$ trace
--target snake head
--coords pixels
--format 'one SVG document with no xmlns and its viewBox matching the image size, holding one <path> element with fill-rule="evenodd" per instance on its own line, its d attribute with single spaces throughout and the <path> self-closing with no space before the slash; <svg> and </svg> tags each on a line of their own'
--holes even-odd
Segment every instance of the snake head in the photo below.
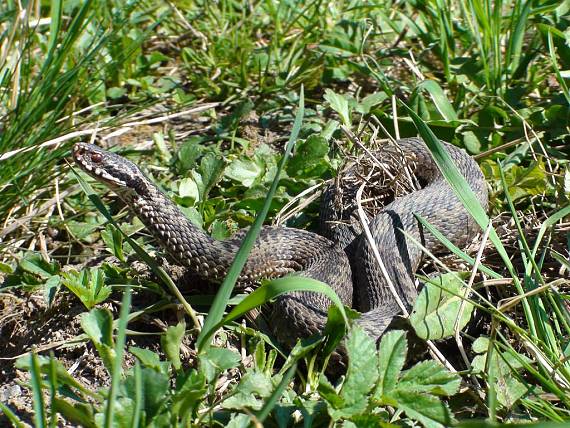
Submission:
<svg viewBox="0 0 570 428">
<path fill-rule="evenodd" d="M 104 183 L 118 193 L 132 193 L 132 191 L 142 195 L 147 189 L 148 180 L 136 165 L 122 157 L 114 153 L 109 152 L 95 145 L 84 143 L 76 143 L 73 148 L 73 158 L 76 164 L 85 172 L 97 180 Z"/>
</svg>

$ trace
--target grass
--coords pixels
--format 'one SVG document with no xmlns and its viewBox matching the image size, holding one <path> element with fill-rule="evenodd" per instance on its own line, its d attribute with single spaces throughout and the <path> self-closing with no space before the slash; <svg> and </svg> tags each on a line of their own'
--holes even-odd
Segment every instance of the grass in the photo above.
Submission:
<svg viewBox="0 0 570 428">
<path fill-rule="evenodd" d="M 328 425 L 375 426 L 381 423 L 468 426 L 468 419 L 478 418 L 482 427 L 535 422 L 567 424 L 570 417 L 570 314 L 568 287 L 568 131 L 570 51 L 566 43 L 568 5 L 564 2 L 493 1 L 341 2 L 200 1 L 118 2 L 4 2 L 0 8 L 0 212 L 1 332 L 10 342 L 0 354 L 5 387 L 0 387 L 0 421 L 12 424 L 106 426 Z M 303 209 L 287 217 L 289 227 L 316 228 L 318 207 L 303 191 L 335 176 L 342 161 L 360 142 L 371 147 L 383 136 L 382 129 L 392 136 L 423 136 L 448 181 L 490 239 L 478 256 L 441 239 L 457 259 L 432 254 L 434 265 L 448 271 L 422 289 L 419 299 L 440 302 L 432 311 L 407 322 L 429 344 L 433 356 L 415 350 L 400 329 L 383 336 L 379 349 L 359 328 L 349 327 L 346 342 L 349 364 L 343 377 L 326 374 L 327 357 L 343 335 L 353 311 L 331 308 L 325 336 L 302 342 L 287 351 L 262 329 L 235 322 L 249 310 L 286 291 L 325 286 L 285 279 L 263 285 L 248 297 L 231 292 L 240 269 L 239 260 L 215 297 L 210 288 L 198 295 L 178 286 L 155 259 L 157 247 L 138 222 L 100 185 L 79 181 L 66 162 L 72 142 L 93 138 L 135 161 L 175 200 L 189 218 L 220 240 L 243 227 L 252 226 L 241 250 L 242 264 L 260 226 L 296 201 Z M 490 188 L 490 209 L 485 213 L 441 149 L 438 138 L 464 147 L 480 164 Z M 55 337 L 75 341 L 99 369 L 94 375 L 72 350 L 59 346 Z M 479 326 L 459 329 L 454 320 L 461 314 Z M 24 397 L 10 392 L 17 381 L 26 387 Z M 454 322 L 436 329 L 448 316 Z"/>
</svg>

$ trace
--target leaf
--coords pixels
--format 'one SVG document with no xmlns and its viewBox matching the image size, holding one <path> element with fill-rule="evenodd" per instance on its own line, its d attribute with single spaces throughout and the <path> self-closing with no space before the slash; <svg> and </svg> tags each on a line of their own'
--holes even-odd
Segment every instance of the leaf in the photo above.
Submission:
<svg viewBox="0 0 570 428">
<path fill-rule="evenodd" d="M 129 347 L 129 352 L 135 356 L 141 363 L 144 367 L 151 368 L 159 372 L 166 373 L 169 363 L 167 362 L 160 361 L 158 354 L 148 349 L 145 349 L 132 346 L 134 347 Z"/>
<path fill-rule="evenodd" d="M 88 309 L 92 309 L 96 305 L 102 302 L 108 298 L 112 291 L 112 287 L 105 284 L 106 274 L 101 268 L 89 268 L 78 272 L 72 269 L 61 273 L 61 281 L 69 290 L 75 294 Z"/>
<path fill-rule="evenodd" d="M 142 387 L 142 409 L 149 420 L 156 415 L 166 399 L 170 389 L 170 380 L 167 372 L 159 372 L 151 368 L 139 367 Z M 131 372 L 125 381 L 125 392 L 127 397 L 135 397 L 136 393 L 135 375 Z"/>
<path fill-rule="evenodd" d="M 228 409 L 234 409 L 238 410 L 247 408 L 256 410 L 260 410 L 263 404 L 263 400 L 262 399 L 270 396 L 273 390 L 273 386 L 270 378 L 262 373 L 260 372 L 252 371 L 246 373 L 232 392 L 231 396 L 222 402 L 222 407 Z"/>
<path fill-rule="evenodd" d="M 220 325 L 226 324 L 231 321 L 243 315 L 252 309 L 266 303 L 284 293 L 298 291 L 309 291 L 323 294 L 335 304 L 341 312 L 346 324 L 348 324 L 348 319 L 343 304 L 332 288 L 323 282 L 310 278 L 293 275 L 267 281 L 263 281 L 261 285 L 240 302 L 220 323 Z"/>
<path fill-rule="evenodd" d="M 192 369 L 184 376 L 177 379 L 176 384 L 176 392 L 172 399 L 172 412 L 176 415 L 182 416 L 191 411 L 193 412 L 198 406 L 203 398 L 207 391 L 206 384 L 206 379 L 204 373 Z"/>
<path fill-rule="evenodd" d="M 190 170 L 195 167 L 197 159 L 199 158 L 203 151 L 203 147 L 200 143 L 201 139 L 198 137 L 192 137 L 182 145 L 179 150 L 177 156 L 177 160 L 180 167 L 180 173 L 184 173 Z"/>
<path fill-rule="evenodd" d="M 539 160 L 526 167 L 525 166 L 513 165 L 506 174 L 506 178 L 508 185 L 508 191 L 513 201 L 528 196 L 540 195 L 546 191 L 548 182 L 545 167 L 543 161 Z"/>
<path fill-rule="evenodd" d="M 235 367 L 240 363 L 241 359 L 240 355 L 235 352 L 225 348 L 208 348 L 206 352 L 199 355 L 200 369 L 205 375 L 208 382 L 215 380 L 218 375 L 224 371 Z"/>
<path fill-rule="evenodd" d="M 309 171 L 324 160 L 329 151 L 329 146 L 326 140 L 317 134 L 309 136 L 305 141 L 298 141 L 295 153 L 290 160 L 287 167 L 287 171 L 290 176 L 295 177 L 302 173 L 304 171 Z"/>
<path fill-rule="evenodd" d="M 463 286 L 463 282 L 458 277 L 466 277 L 469 273 L 447 273 L 435 278 L 429 280 L 421 291 L 416 302 L 412 313 L 410 316 L 410 322 L 419 337 L 423 339 L 439 339 L 450 336 L 454 334 L 454 328 L 460 309 L 463 303 L 463 309 L 459 326 L 460 329 L 464 327 L 470 319 L 473 309 L 473 305 L 460 296 L 467 296 L 467 289 Z"/>
<path fill-rule="evenodd" d="M 397 402 L 396 407 L 404 411 L 407 416 L 420 422 L 428 428 L 442 428 L 451 426 L 454 421 L 452 414 L 446 404 L 438 398 L 431 395 L 418 393 L 406 390 L 396 390 L 392 392 L 391 397 Z"/>
<path fill-rule="evenodd" d="M 459 120 L 457 114 L 449 102 L 442 89 L 436 81 L 430 80 L 424 80 L 418 85 L 416 90 L 426 90 L 430 95 L 435 105 L 439 112 L 443 117 L 447 121 L 455 121 Z"/>
<path fill-rule="evenodd" d="M 200 195 L 199 191 L 198 186 L 195 180 L 195 177 L 186 177 L 181 179 L 178 187 L 178 192 L 181 198 L 189 198 L 195 201 L 200 201 Z"/>
<path fill-rule="evenodd" d="M 346 380 L 343 385 L 340 395 L 342 399 L 342 407 L 329 407 L 329 413 L 334 421 L 343 418 L 349 418 L 355 415 L 362 414 L 366 410 L 368 403 L 368 394 L 376 383 L 378 376 L 378 369 L 376 363 L 376 348 L 375 341 L 368 335 L 364 331 L 360 326 L 356 325 L 349 332 L 346 344 L 349 360 Z"/>
<path fill-rule="evenodd" d="M 406 332 L 399 330 L 387 332 L 382 338 L 379 346 L 378 361 L 378 370 L 379 376 L 377 386 L 373 396 L 376 401 L 383 402 L 383 396 L 390 394 L 395 386 L 406 359 L 407 353 L 407 345 Z"/>
<path fill-rule="evenodd" d="M 417 364 L 410 369 L 403 372 L 397 386 L 397 390 L 408 390 L 418 392 L 423 392 L 438 395 L 451 396 L 457 393 L 460 385 L 461 379 L 459 375 L 451 372 L 437 362 L 432 360 L 427 360 Z"/>
<path fill-rule="evenodd" d="M 246 187 L 250 187 L 263 172 L 262 168 L 253 160 L 243 159 L 237 159 L 232 161 L 225 170 L 224 175 L 229 178 L 240 183 Z"/>
<path fill-rule="evenodd" d="M 44 288 L 44 295 L 45 301 L 50 308 L 53 303 L 54 299 L 57 292 L 61 283 L 61 279 L 59 275 L 54 275 L 49 277 L 45 283 Z"/>
<path fill-rule="evenodd" d="M 94 344 L 106 368 L 110 373 L 115 357 L 115 352 L 113 348 L 113 320 L 111 312 L 107 309 L 102 309 L 96 308 L 87 313 L 82 314 L 80 322 L 81 326 L 84 331 Z"/>
<path fill-rule="evenodd" d="M 175 370 L 181 370 L 180 348 L 186 329 L 186 325 L 184 322 L 180 322 L 175 326 L 169 326 L 165 334 L 161 336 L 161 345 L 167 357 L 172 364 Z"/>
<path fill-rule="evenodd" d="M 225 164 L 223 159 L 217 156 L 213 153 L 207 153 L 202 159 L 200 165 L 200 173 L 202 181 L 202 185 L 200 188 L 200 196 L 202 201 L 207 200 L 209 193 L 222 176 Z"/>
<path fill-rule="evenodd" d="M 378 105 L 385 101 L 389 97 L 385 92 L 381 91 L 382 92 L 376 92 L 371 94 L 367 96 L 358 103 L 355 110 L 362 114 L 366 114 L 370 113 L 371 109 L 377 105 Z"/>
<path fill-rule="evenodd" d="M 351 118 L 351 112 L 350 112 L 348 99 L 343 95 L 336 93 L 330 89 L 326 89 L 323 97 L 329 104 L 332 109 L 338 113 L 344 125 L 349 126 L 352 124 Z"/>
</svg>

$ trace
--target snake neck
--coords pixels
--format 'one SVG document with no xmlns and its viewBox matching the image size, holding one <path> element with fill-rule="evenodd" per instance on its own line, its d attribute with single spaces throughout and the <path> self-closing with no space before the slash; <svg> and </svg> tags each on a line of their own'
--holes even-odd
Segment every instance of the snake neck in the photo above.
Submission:
<svg viewBox="0 0 570 428">
<path fill-rule="evenodd" d="M 223 279 L 233 260 L 234 252 L 220 241 L 216 241 L 191 222 L 173 202 L 163 194 L 161 190 L 153 184 L 149 183 L 143 195 L 137 193 L 119 194 L 121 198 L 145 225 L 147 229 L 159 242 L 169 255 L 182 265 L 189 268 L 192 272 L 205 279 L 218 282 Z"/>
</svg>

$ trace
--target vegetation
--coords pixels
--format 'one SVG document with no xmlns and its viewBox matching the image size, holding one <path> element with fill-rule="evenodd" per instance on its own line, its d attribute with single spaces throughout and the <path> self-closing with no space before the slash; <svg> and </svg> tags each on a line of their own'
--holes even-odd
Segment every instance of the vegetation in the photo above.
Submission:
<svg viewBox="0 0 570 428">
<path fill-rule="evenodd" d="M 570 418 L 569 191 L 568 153 L 570 106 L 570 3 L 562 1 L 439 0 L 391 1 L 142 1 L 62 0 L 18 2 L 9 0 L 0 6 L 0 257 L 0 332 L 4 343 L 0 349 L 0 421 L 18 426 L 28 423 L 38 426 L 350 426 L 496 426 L 513 423 L 567 424 Z M 254 327 L 240 321 L 252 310 L 286 291 L 318 288 L 335 300 L 327 286 L 289 277 L 266 283 L 248 296 L 232 293 L 236 277 L 263 222 L 272 219 L 294 227 L 315 229 L 319 203 L 311 192 L 336 175 L 344 159 L 362 144 L 376 145 L 385 132 L 395 138 L 421 134 L 451 185 L 481 227 L 481 237 L 468 251 L 454 247 L 423 219 L 418 219 L 449 248 L 454 257 L 427 254 L 432 263 L 420 276 L 426 284 L 407 323 L 430 352 L 397 329 L 386 334 L 378 345 L 351 322 L 358 314 L 339 304 L 331 307 L 326 334 L 284 350 L 258 322 Z M 67 163 L 72 143 L 82 140 L 109 146 L 140 165 L 170 195 L 190 219 L 219 240 L 244 227 L 251 226 L 230 274 L 218 289 L 182 286 L 165 272 L 160 250 L 141 225 L 102 185 L 87 180 Z M 479 162 L 490 187 L 490 211 L 484 211 L 442 150 L 438 138 L 466 148 Z M 345 333 L 349 364 L 341 377 L 326 371 L 328 357 Z"/>
</svg>

